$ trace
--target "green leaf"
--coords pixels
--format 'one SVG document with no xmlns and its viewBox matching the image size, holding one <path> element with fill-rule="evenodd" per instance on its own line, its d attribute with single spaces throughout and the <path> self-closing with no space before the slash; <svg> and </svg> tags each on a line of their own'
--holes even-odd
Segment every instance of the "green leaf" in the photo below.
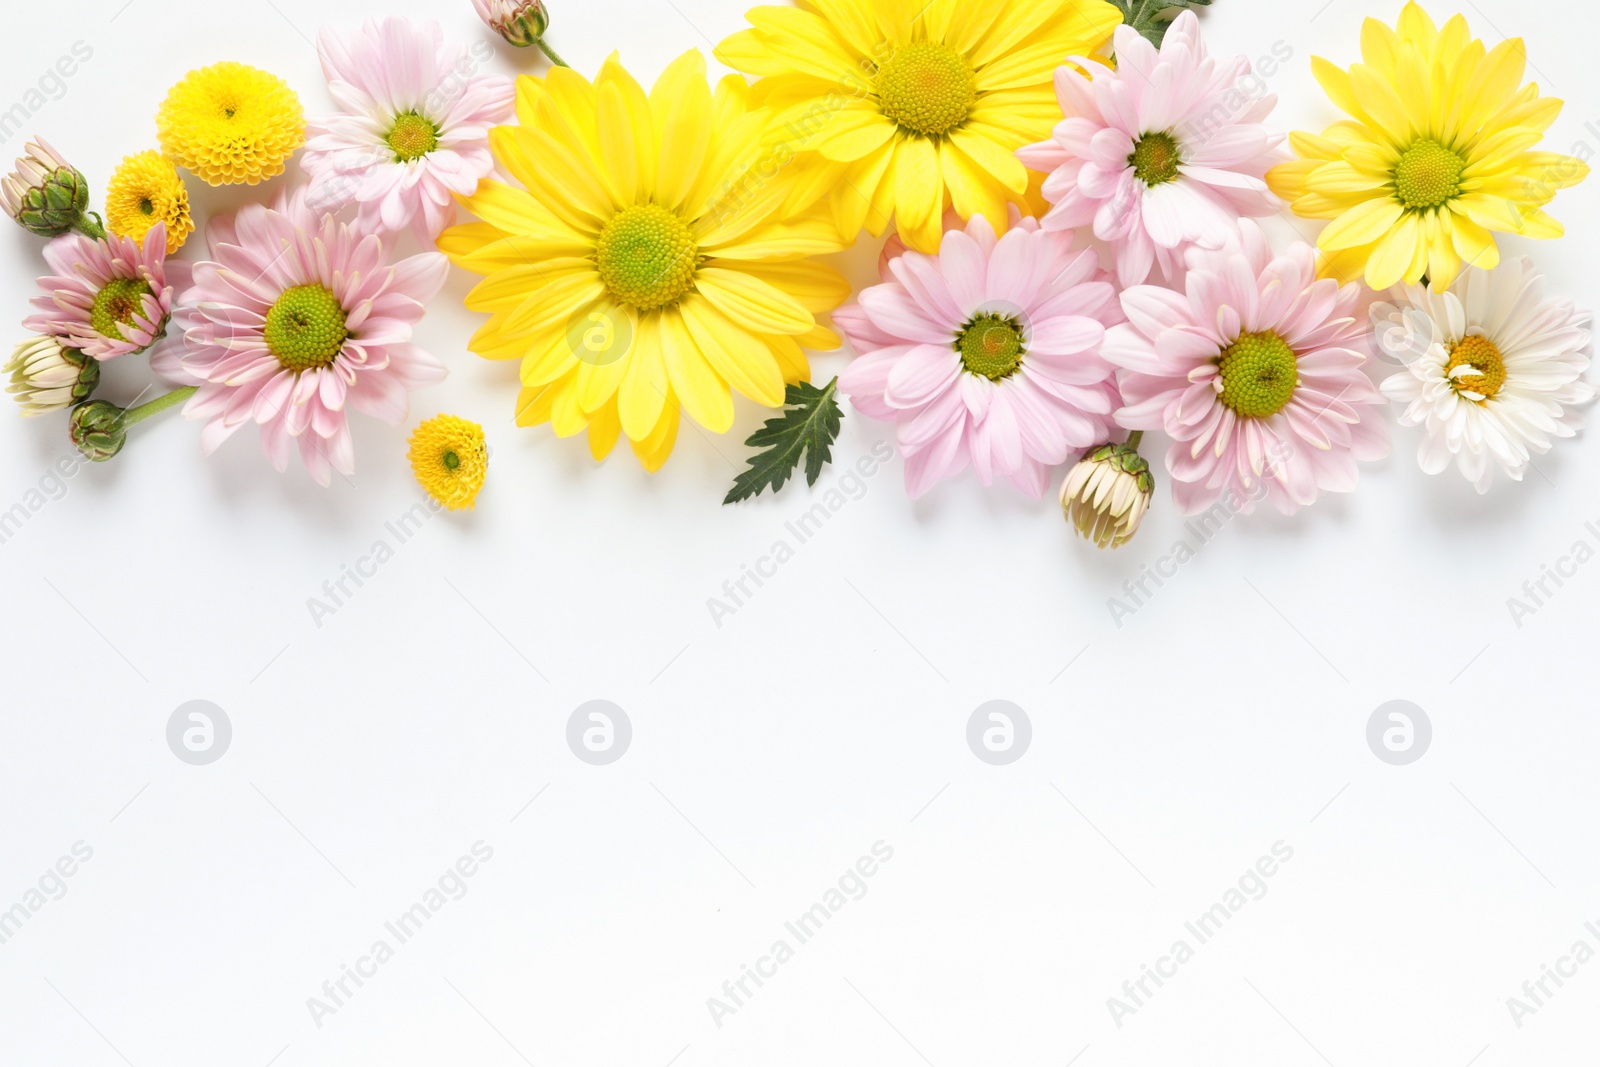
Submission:
<svg viewBox="0 0 1600 1067">
<path fill-rule="evenodd" d="M 805 382 L 787 387 L 784 412 L 780 417 L 771 419 L 745 442 L 748 447 L 765 449 L 748 460 L 750 469 L 738 476 L 723 503 L 730 504 L 754 497 L 768 487 L 777 493 L 797 468 L 804 452 L 807 484 L 814 485 L 826 464 L 831 462 L 831 446 L 840 431 L 842 413 L 835 398 L 838 380 L 837 376 L 822 389 Z"/>
<path fill-rule="evenodd" d="M 1209 6 L 1213 0 L 1109 0 L 1123 15 L 1124 23 L 1132 27 L 1159 48 L 1172 21 L 1185 10 L 1194 7 Z"/>
</svg>

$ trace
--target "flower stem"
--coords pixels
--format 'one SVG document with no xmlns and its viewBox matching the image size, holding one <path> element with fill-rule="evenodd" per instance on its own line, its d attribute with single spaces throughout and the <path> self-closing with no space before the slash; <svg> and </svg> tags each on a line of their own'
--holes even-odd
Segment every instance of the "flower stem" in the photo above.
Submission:
<svg viewBox="0 0 1600 1067">
<path fill-rule="evenodd" d="M 77 224 L 77 228 L 91 239 L 98 240 L 107 240 L 107 233 L 98 215 L 92 212 L 85 212 L 80 218 Z"/>
<path fill-rule="evenodd" d="M 1126 442 L 1126 446 L 1132 450 L 1137 451 L 1143 436 L 1143 431 L 1133 431 L 1129 436 Z"/>
<path fill-rule="evenodd" d="M 565 67 L 571 66 L 557 53 L 541 36 L 535 43 L 554 65 Z"/>
<path fill-rule="evenodd" d="M 125 411 L 121 422 L 125 426 L 130 426 L 142 421 L 186 400 L 197 391 L 197 387 L 186 385 L 142 405 Z"/>
</svg>

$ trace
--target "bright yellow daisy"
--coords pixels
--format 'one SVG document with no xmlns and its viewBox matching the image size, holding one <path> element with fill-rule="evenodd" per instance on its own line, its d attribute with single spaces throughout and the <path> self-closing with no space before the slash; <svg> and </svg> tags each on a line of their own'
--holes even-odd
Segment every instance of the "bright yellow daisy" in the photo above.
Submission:
<svg viewBox="0 0 1600 1067">
<path fill-rule="evenodd" d="M 518 79 L 517 125 L 493 129 L 490 144 L 499 163 L 522 187 L 486 180 L 463 204 L 484 221 L 447 230 L 438 244 L 454 263 L 487 278 L 468 295 L 467 307 L 491 314 L 468 347 L 487 359 L 521 359 L 518 425 L 550 424 L 562 438 L 587 430 L 593 457 L 604 458 L 623 434 L 646 469 L 658 470 L 672 452 L 682 411 L 716 434 L 730 430 L 734 417 L 730 387 L 768 407 L 782 406 L 786 385 L 810 376 L 805 349 L 834 350 L 841 341 L 815 317 L 838 306 L 850 293 L 842 276 L 805 258 L 843 247 L 819 182 L 809 181 L 766 139 L 771 114 L 750 104 L 750 86 L 739 76 L 726 77 L 712 90 L 697 50 L 674 60 L 647 94 L 612 55 L 593 83 L 566 67 Z"/>
<path fill-rule="evenodd" d="M 125 158 L 112 175 L 106 191 L 106 223 L 111 232 L 140 242 L 157 221 L 166 223 L 167 254 L 175 253 L 195 230 L 186 187 L 174 164 L 155 151 L 147 151 Z"/>
<path fill-rule="evenodd" d="M 1500 262 L 1495 232 L 1545 239 L 1561 236 L 1563 227 L 1541 209 L 1562 189 L 1580 182 L 1590 170 L 1581 160 L 1557 153 L 1532 151 L 1562 109 L 1561 100 L 1540 96 L 1537 83 L 1521 84 L 1527 57 L 1521 38 L 1508 39 L 1489 51 L 1458 14 L 1439 28 L 1415 2 L 1406 5 L 1395 28 L 1367 19 L 1362 34 L 1363 61 L 1346 70 L 1314 57 L 1313 72 L 1334 104 L 1354 118 L 1331 125 L 1322 135 L 1292 133 L 1290 143 L 1302 158 L 1273 168 L 1266 181 L 1302 217 L 1332 220 L 1317 242 L 1327 257 L 1326 272 L 1352 279 L 1364 275 L 1367 285 L 1380 291 L 1400 282 L 1416 284 L 1426 276 L 1435 292 L 1450 287 L 1465 263 L 1491 270 Z"/>
<path fill-rule="evenodd" d="M 728 37 L 715 53 L 728 66 L 756 76 L 756 100 L 778 111 L 778 124 L 834 173 L 832 203 L 841 232 L 852 240 L 865 227 L 881 236 L 893 215 L 903 242 L 922 252 L 938 251 L 945 207 L 952 206 L 965 220 L 981 213 L 998 231 L 1006 228 L 1008 202 L 1027 208 L 1030 174 L 1013 153 L 1020 147 L 1047 139 L 1062 115 L 1053 88 L 1054 71 L 1071 55 L 1091 56 L 1108 41 L 1122 14 L 1102 0 L 798 0 L 799 7 L 757 7 L 746 15 L 753 28 Z"/>
</svg>

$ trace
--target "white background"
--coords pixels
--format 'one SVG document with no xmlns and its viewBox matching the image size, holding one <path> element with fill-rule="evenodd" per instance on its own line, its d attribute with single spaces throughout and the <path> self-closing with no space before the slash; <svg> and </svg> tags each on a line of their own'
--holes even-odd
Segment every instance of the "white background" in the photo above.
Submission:
<svg viewBox="0 0 1600 1067">
<path fill-rule="evenodd" d="M 323 491 L 300 470 L 275 474 L 249 432 L 202 460 L 197 427 L 173 413 L 139 427 L 121 457 L 76 476 L 0 548 L 0 638 L 6 681 L 0 763 L 0 909 L 10 908 L 79 840 L 94 854 L 0 951 L 0 1065 L 403 1064 L 806 1065 L 1113 1064 L 1570 1064 L 1594 1059 L 1600 962 L 1588 964 L 1518 1029 L 1505 1003 L 1600 920 L 1594 670 L 1600 566 L 1585 567 L 1518 629 L 1505 603 L 1600 521 L 1600 451 L 1580 438 L 1481 499 L 1462 480 L 1419 473 L 1410 430 L 1352 495 L 1233 522 L 1119 629 L 1106 600 L 1169 552 L 1183 525 L 1165 498 L 1131 547 L 1103 555 L 1072 539 L 1055 506 L 963 479 L 909 504 L 892 461 L 720 629 L 706 605 L 817 499 L 802 487 L 734 509 L 719 504 L 763 415 L 748 404 L 725 439 L 685 429 L 665 471 L 647 477 L 624 449 L 597 466 L 582 443 L 512 426 L 515 368 L 469 355 L 468 277 L 456 273 L 419 334 L 453 376 L 415 398 L 406 428 L 356 418 L 357 476 Z M 312 45 L 318 24 L 392 11 L 441 18 L 454 39 L 483 39 L 468 1 L 96 0 L 9 5 L 0 50 L 0 108 L 19 101 L 78 39 L 95 54 L 30 121 L 102 187 L 117 159 L 155 145 L 154 112 L 168 85 L 193 66 L 234 58 L 284 75 L 315 113 L 329 104 Z M 1295 57 L 1273 80 L 1281 125 L 1320 128 L 1335 116 L 1308 73 L 1312 52 L 1354 62 L 1363 14 L 1394 20 L 1399 0 L 1221 0 L 1203 19 L 1213 49 L 1264 57 L 1281 40 Z M 410 425 L 442 410 L 482 421 L 495 454 L 476 513 L 434 518 L 318 629 L 306 605 L 421 498 L 403 458 Z M 741 29 L 744 0 L 554 1 L 552 42 L 589 75 L 613 47 L 647 84 L 675 55 Z M 1490 42 L 1526 35 L 1542 88 L 1569 101 L 1547 147 L 1600 138 L 1600 101 L 1585 27 L 1518 0 L 1443 0 Z M 706 1005 L 880 839 L 894 858 L 738 1012 L 715 1025 Z M 320 1028 L 306 1005 L 480 839 L 494 858 Z M 1120 1029 L 1107 1005 L 1277 843 L 1294 859 Z M 1596 305 L 1597 189 L 1594 181 L 1557 199 L 1565 240 L 1502 246 L 1535 255 L 1557 291 Z M 22 501 L 69 448 L 61 418 L 0 420 L 0 510 Z M 590 699 L 612 699 L 632 718 L 633 747 L 610 767 L 580 763 L 564 740 L 568 715 Z M 967 717 L 990 699 L 1014 700 L 1032 717 L 1033 746 L 1012 766 L 986 766 L 966 746 Z M 1390 699 L 1414 700 L 1433 721 L 1432 748 L 1410 767 L 1381 763 L 1365 742 L 1368 716 Z M 234 740 L 219 763 L 186 766 L 166 746 L 168 716 L 194 698 L 225 708 Z M 5 312 L 19 322 L 41 263 L 33 237 L 0 232 Z M 848 412 L 835 457 L 854 462 L 892 431 Z M 264 192 L 190 185 L 201 221 Z M 871 281 L 875 242 L 839 259 L 856 283 Z M 144 383 L 121 367 L 102 393 L 126 401 Z M 494 66 L 542 70 L 543 58 L 500 48 Z M 819 382 L 844 365 L 818 357 Z"/>
</svg>

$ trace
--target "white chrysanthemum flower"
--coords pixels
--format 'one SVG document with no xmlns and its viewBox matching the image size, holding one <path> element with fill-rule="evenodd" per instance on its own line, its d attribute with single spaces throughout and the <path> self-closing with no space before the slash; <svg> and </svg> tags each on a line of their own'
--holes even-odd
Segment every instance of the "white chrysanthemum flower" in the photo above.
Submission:
<svg viewBox="0 0 1600 1067">
<path fill-rule="evenodd" d="M 1382 383 L 1383 394 L 1405 407 L 1398 420 L 1402 426 L 1424 428 L 1417 461 L 1426 473 L 1439 474 L 1453 461 L 1480 493 L 1487 491 L 1497 467 L 1512 480 L 1521 480 L 1532 459 L 1549 451 L 1554 439 L 1574 436 L 1582 417 L 1577 407 L 1594 399 L 1597 390 L 1582 378 L 1589 367 L 1590 314 L 1576 310 L 1570 301 L 1544 297 L 1544 280 L 1527 258 L 1508 260 L 1492 271 L 1468 267 L 1446 292 L 1434 293 L 1421 286 L 1401 286 L 1390 292 L 1397 305 L 1378 325 L 1381 338 L 1402 334 L 1413 340 L 1397 348 L 1386 342 L 1383 347 L 1402 358 L 1405 368 Z"/>
</svg>

